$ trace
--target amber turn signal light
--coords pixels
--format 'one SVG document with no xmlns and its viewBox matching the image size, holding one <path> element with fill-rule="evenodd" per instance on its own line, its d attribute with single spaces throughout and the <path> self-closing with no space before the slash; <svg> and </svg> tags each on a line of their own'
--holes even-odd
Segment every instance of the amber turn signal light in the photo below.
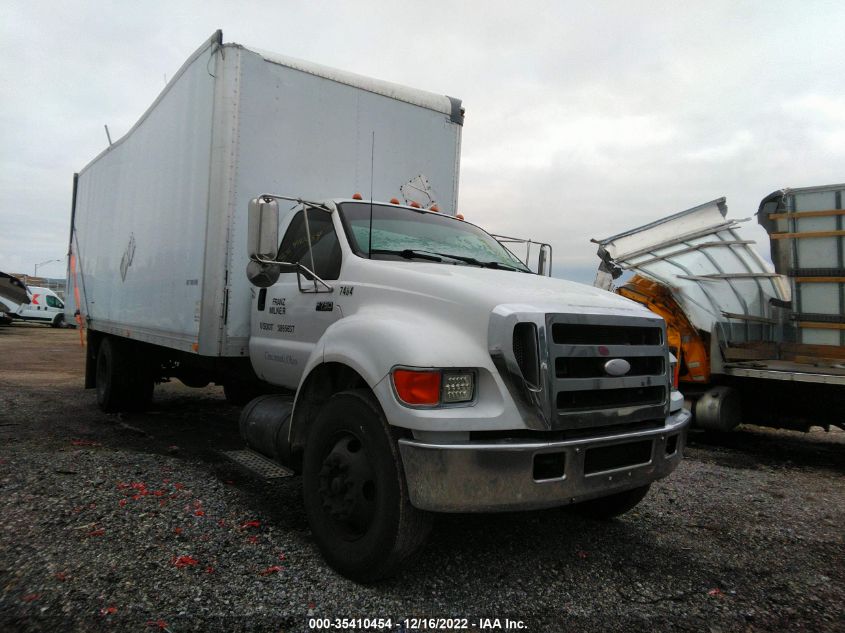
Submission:
<svg viewBox="0 0 845 633">
<path fill-rule="evenodd" d="M 441 380 L 441 371 L 421 370 L 394 369 L 393 374 L 393 381 L 397 395 L 405 403 L 411 405 L 435 406 L 440 403 Z"/>
</svg>

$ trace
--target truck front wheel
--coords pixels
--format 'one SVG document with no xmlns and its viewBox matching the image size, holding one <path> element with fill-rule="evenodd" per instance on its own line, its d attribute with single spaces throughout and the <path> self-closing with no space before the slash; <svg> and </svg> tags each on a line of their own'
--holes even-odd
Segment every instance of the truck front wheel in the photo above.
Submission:
<svg viewBox="0 0 845 633">
<path fill-rule="evenodd" d="M 308 432 L 303 463 L 303 484 L 304 504 L 314 538 L 325 560 L 342 575 L 359 582 L 372 582 L 395 574 L 405 560 L 423 545 L 431 526 L 432 516 L 415 508 L 410 503 L 397 442 L 378 404 L 367 390 L 353 390 L 336 394 L 324 405 Z"/>
<path fill-rule="evenodd" d="M 594 519 L 607 520 L 623 514 L 632 509 L 644 499 L 650 488 L 650 484 L 597 499 L 595 499 L 580 503 L 574 506 L 575 510 L 580 514 Z"/>
<path fill-rule="evenodd" d="M 96 373 L 96 389 L 98 406 L 105 412 L 128 411 L 141 410 L 149 405 L 154 387 L 154 380 L 142 355 L 136 356 L 127 344 L 107 336 L 100 343 L 97 356 Z"/>
</svg>

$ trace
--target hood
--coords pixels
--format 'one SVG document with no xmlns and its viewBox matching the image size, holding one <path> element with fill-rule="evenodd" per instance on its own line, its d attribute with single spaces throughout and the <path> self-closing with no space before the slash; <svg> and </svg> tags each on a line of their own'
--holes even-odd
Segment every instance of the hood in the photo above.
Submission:
<svg viewBox="0 0 845 633">
<path fill-rule="evenodd" d="M 474 266 L 421 262 L 403 262 L 359 259 L 351 267 L 350 278 L 359 277 L 355 268 L 366 268 L 366 273 L 359 275 L 382 289 L 417 296 L 425 296 L 436 302 L 461 306 L 464 310 L 472 309 L 488 315 L 496 306 L 504 304 L 523 306 L 523 310 L 549 313 L 623 311 L 638 315 L 651 313 L 641 305 L 613 293 L 576 282 L 524 273 L 482 268 Z"/>
</svg>

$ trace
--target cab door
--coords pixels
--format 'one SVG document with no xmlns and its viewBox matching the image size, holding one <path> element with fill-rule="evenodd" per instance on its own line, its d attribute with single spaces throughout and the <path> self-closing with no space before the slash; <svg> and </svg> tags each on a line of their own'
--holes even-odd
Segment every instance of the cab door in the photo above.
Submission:
<svg viewBox="0 0 845 633">
<path fill-rule="evenodd" d="M 259 289 L 252 304 L 250 354 L 253 366 L 259 377 L 273 384 L 293 389 L 297 388 L 306 365 L 326 329 L 342 316 L 339 307 L 335 306 L 334 294 L 318 284 L 315 291 L 315 283 L 305 275 L 298 277 L 296 273 L 283 273 L 272 287 Z M 341 267 L 341 252 L 331 213 L 317 208 L 308 208 L 295 213 L 281 241 L 277 259 L 284 262 L 301 263 L 326 281 L 339 280 Z M 311 234 L 306 229 L 305 213 L 309 213 L 306 222 Z"/>
</svg>

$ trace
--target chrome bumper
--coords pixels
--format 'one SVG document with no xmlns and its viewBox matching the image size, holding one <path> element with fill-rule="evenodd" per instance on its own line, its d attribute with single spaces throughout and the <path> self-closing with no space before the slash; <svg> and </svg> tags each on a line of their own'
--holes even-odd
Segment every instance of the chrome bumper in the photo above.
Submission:
<svg viewBox="0 0 845 633">
<path fill-rule="evenodd" d="M 680 462 L 691 415 L 688 410 L 682 409 L 668 416 L 662 428 L 598 438 L 588 438 L 551 442 L 476 442 L 440 444 L 403 439 L 399 442 L 411 503 L 419 509 L 443 512 L 479 512 L 535 509 L 565 505 L 642 486 L 670 474 Z M 535 457 L 555 453 L 562 464 L 562 475 L 535 480 Z M 610 453 L 614 456 L 611 462 L 622 462 L 607 469 L 601 469 L 601 456 Z M 614 446 L 621 447 L 615 451 L 593 451 Z M 625 463 L 629 447 L 633 463 Z"/>
</svg>

